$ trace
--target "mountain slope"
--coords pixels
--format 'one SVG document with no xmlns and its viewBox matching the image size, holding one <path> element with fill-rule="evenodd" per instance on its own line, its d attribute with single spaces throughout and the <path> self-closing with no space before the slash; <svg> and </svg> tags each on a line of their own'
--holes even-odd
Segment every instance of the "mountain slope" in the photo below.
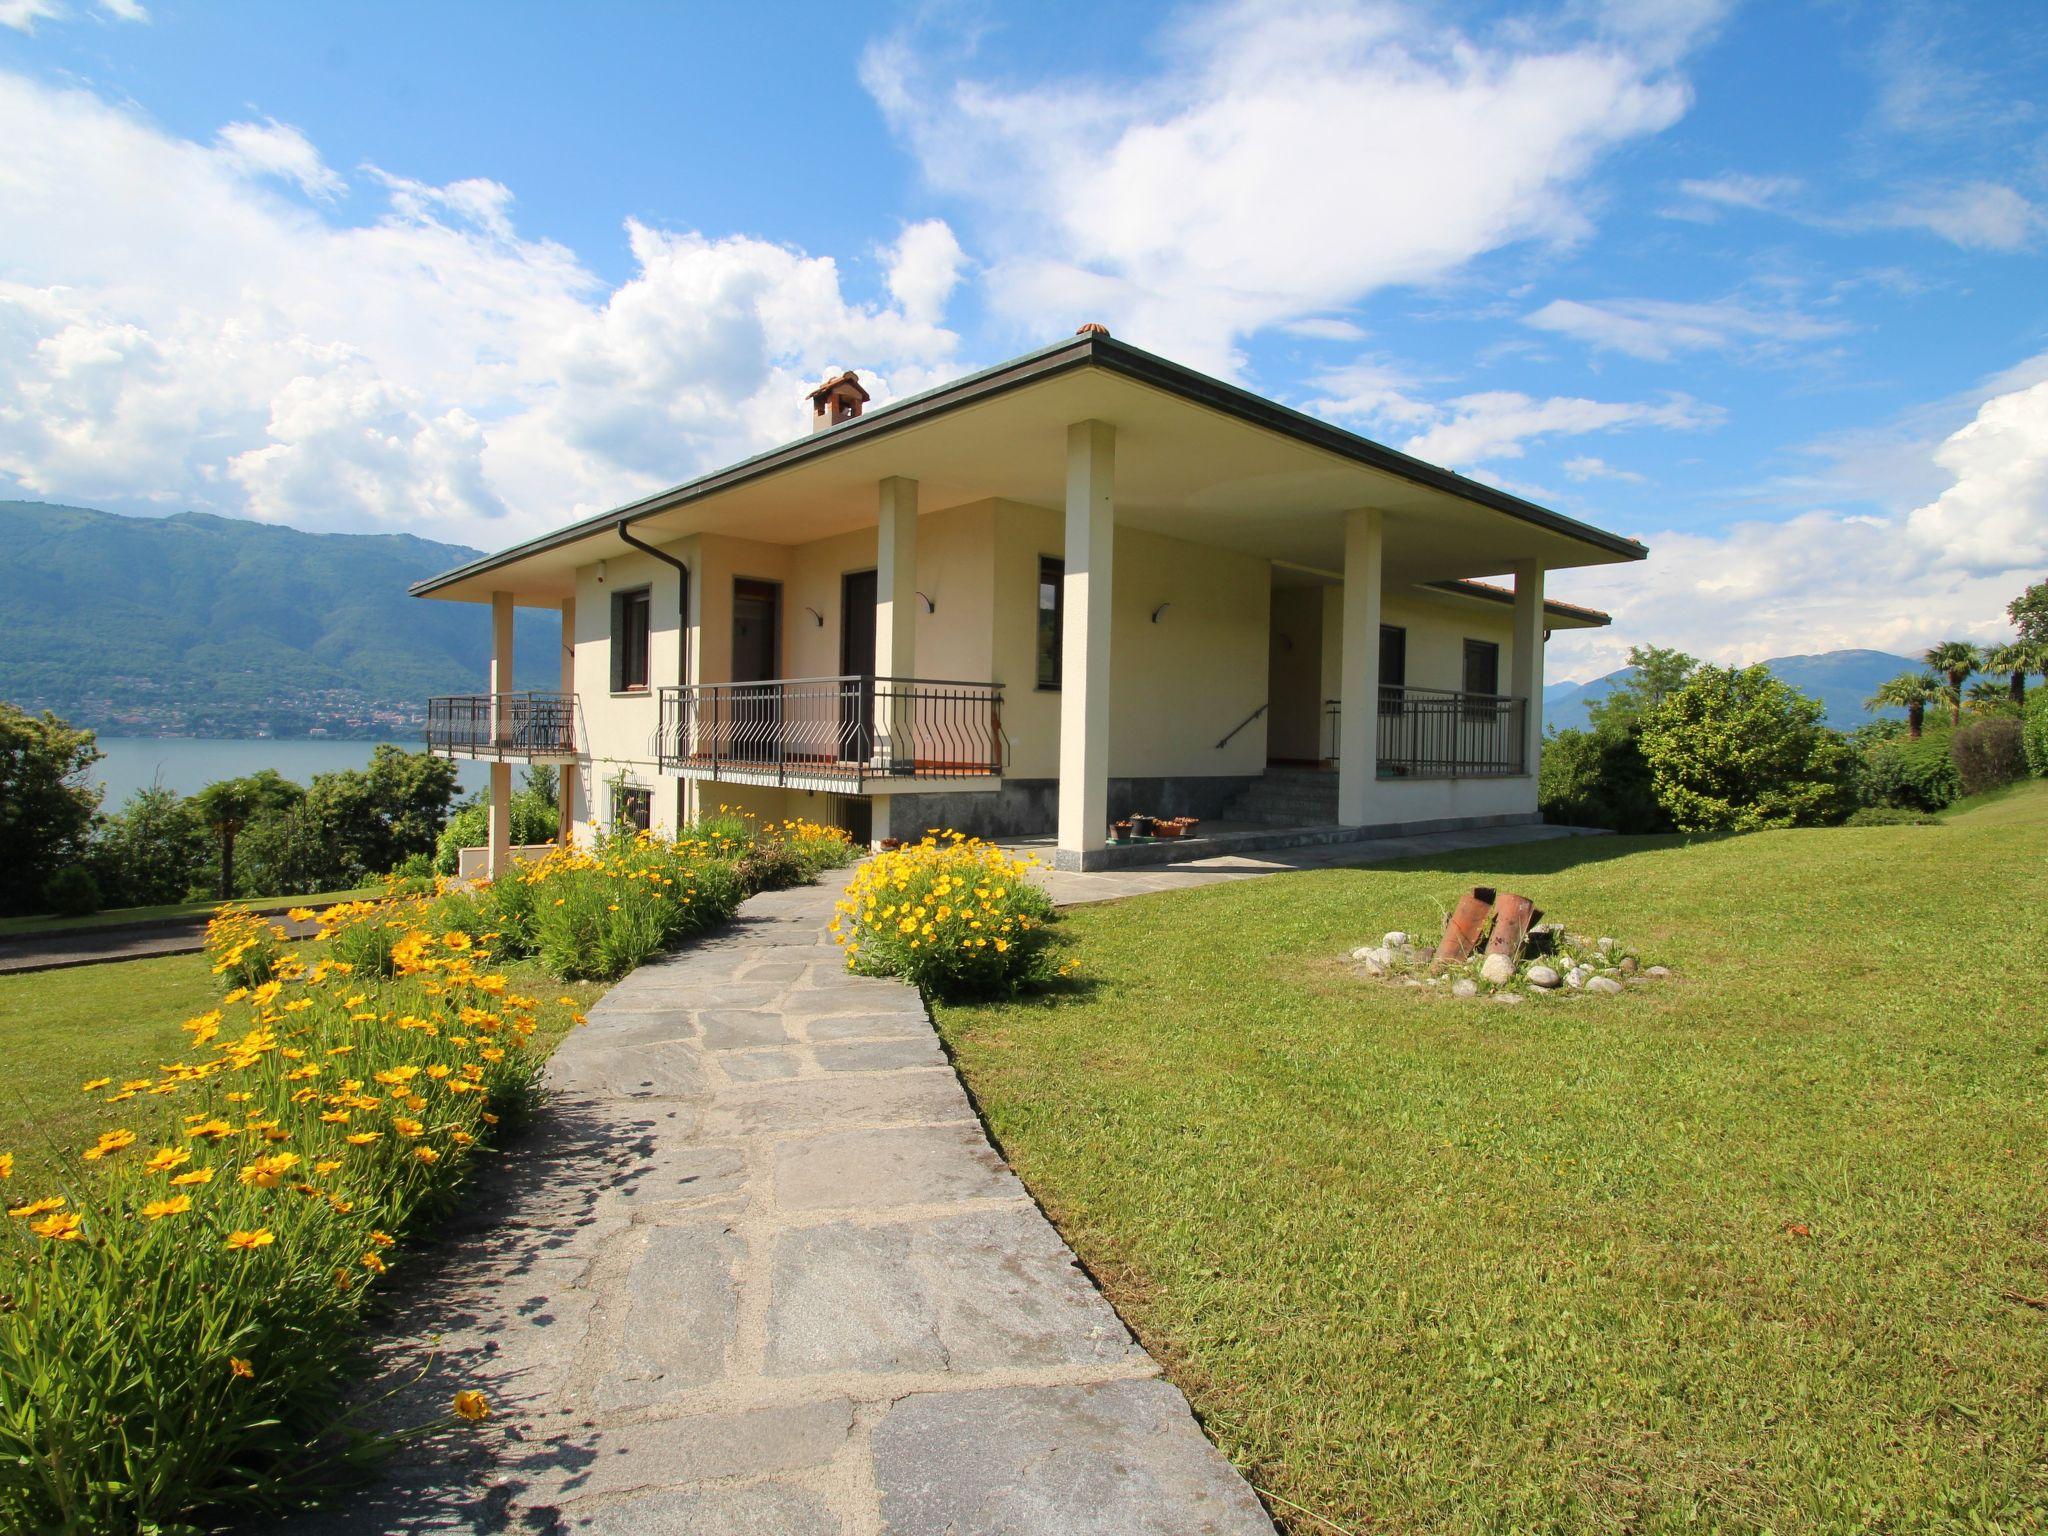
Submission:
<svg viewBox="0 0 2048 1536">
<path fill-rule="evenodd" d="M 1781 679 L 1824 704 L 1827 723 L 1839 729 L 1850 729 L 1875 717 L 1863 704 L 1880 684 L 1903 671 L 1919 669 L 1921 664 L 1913 658 L 1869 649 L 1849 649 L 1832 652 L 1771 658 L 1762 663 Z M 1623 669 L 1584 684 L 1552 684 L 1544 690 L 1545 728 L 1583 728 L 1589 723 L 1588 707 L 1630 676 L 1632 669 Z M 1875 711 L 1876 716 L 1903 718 L 1903 710 Z"/>
<path fill-rule="evenodd" d="M 400 534 L 321 534 L 197 513 L 145 519 L 50 504 L 0 501 L 0 667 L 0 698 L 114 732 L 198 734 L 381 734 L 417 720 L 429 694 L 479 690 L 484 686 L 490 616 L 481 606 L 420 601 L 406 595 L 409 583 L 477 557 L 477 551 Z M 542 614 L 520 616 L 515 671 L 528 686 L 556 685 L 556 625 Z"/>
</svg>

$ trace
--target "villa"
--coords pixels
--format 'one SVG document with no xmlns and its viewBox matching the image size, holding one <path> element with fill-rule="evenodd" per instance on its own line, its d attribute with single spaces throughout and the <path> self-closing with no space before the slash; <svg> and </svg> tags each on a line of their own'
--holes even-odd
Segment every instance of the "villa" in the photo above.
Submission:
<svg viewBox="0 0 2048 1536">
<path fill-rule="evenodd" d="M 1605 625 L 1606 614 L 1544 599 L 1547 571 L 1643 559 L 1646 548 L 1115 340 L 1093 324 L 1066 341 L 875 410 L 854 372 L 812 391 L 813 431 L 802 439 L 417 584 L 419 597 L 491 604 L 494 641 L 487 692 L 430 701 L 428 743 L 436 753 L 491 762 L 491 869 L 507 867 L 511 767 L 523 761 L 561 767 L 563 838 L 623 825 L 671 829 L 723 803 L 764 817 L 806 816 L 875 840 L 941 826 L 1001 839 L 1050 838 L 1059 868 L 1086 869 L 1214 852 L 1536 820 L 1545 641 L 1553 630 Z M 557 692 L 518 692 L 511 677 L 513 613 L 521 605 L 559 612 L 563 655 Z M 1135 813 L 1200 818 L 1192 840 L 1111 843 L 1112 827 Z"/>
</svg>

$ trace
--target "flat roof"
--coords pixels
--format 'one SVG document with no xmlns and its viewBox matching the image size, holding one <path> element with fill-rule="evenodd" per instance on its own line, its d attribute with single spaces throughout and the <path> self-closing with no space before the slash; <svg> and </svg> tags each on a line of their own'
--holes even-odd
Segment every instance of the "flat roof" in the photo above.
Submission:
<svg viewBox="0 0 2048 1536">
<path fill-rule="evenodd" d="M 873 409 L 837 425 L 414 583 L 410 592 L 423 597 L 519 561 L 615 530 L 618 526 L 770 476 L 1060 376 L 1092 368 L 1127 379 L 1347 461 L 1496 512 L 1599 550 L 1607 559 L 1639 560 L 1648 554 L 1645 545 L 1413 457 L 1335 425 L 1095 331 L 1085 331 L 1053 345 Z"/>
</svg>

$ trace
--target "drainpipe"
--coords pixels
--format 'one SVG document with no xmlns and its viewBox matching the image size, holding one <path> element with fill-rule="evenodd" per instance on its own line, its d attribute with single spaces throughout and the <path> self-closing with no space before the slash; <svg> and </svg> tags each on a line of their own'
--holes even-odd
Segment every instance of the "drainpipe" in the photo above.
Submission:
<svg viewBox="0 0 2048 1536">
<path fill-rule="evenodd" d="M 617 536 L 631 548 L 638 550 L 675 569 L 679 574 L 679 655 L 678 686 L 687 687 L 687 667 L 689 640 L 687 617 L 687 601 L 690 588 L 690 570 L 683 561 L 636 538 L 630 531 L 628 520 L 622 519 L 616 525 Z"/>
</svg>

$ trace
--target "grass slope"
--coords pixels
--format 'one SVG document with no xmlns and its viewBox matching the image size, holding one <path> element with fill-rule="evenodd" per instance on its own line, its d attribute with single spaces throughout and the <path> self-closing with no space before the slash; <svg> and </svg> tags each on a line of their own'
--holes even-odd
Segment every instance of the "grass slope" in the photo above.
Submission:
<svg viewBox="0 0 2048 1536">
<path fill-rule="evenodd" d="M 1931 826 L 1814 830 L 1681 844 L 1672 839 L 1577 839 L 1371 869 L 1285 876 L 1081 909 L 1067 919 L 1091 989 L 1075 997 L 941 1010 L 940 1025 L 1007 1154 L 1225 1447 L 1260 1487 L 1327 1523 L 1275 1506 L 1296 1532 L 2037 1530 L 2048 1507 L 2048 1311 L 2013 1298 L 2048 1296 L 2041 915 L 2048 902 L 2048 784 Z M 1463 886 L 1496 882 L 1525 892 L 1577 929 L 1628 936 L 1680 978 L 1609 1001 L 1461 1002 L 1356 981 L 1337 957 L 1391 927 L 1428 930 Z"/>
</svg>

